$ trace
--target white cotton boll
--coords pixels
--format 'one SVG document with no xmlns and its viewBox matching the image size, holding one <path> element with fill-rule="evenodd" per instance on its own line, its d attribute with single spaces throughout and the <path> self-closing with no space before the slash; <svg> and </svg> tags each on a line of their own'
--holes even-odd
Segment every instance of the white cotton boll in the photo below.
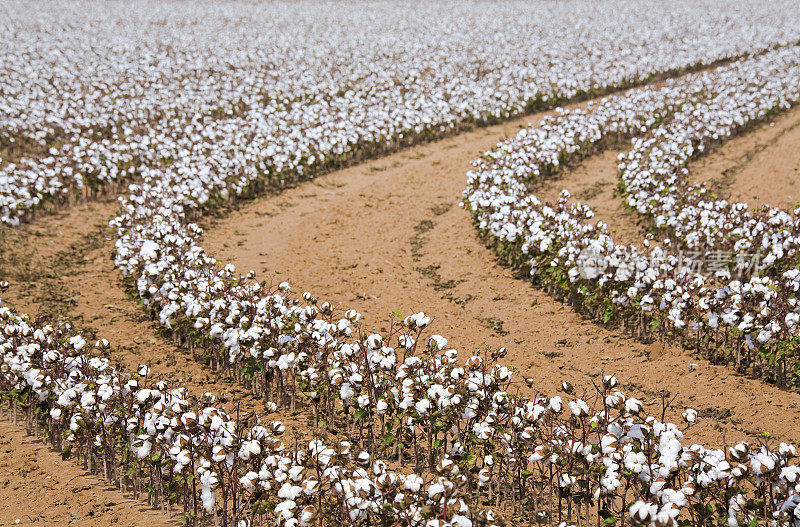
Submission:
<svg viewBox="0 0 800 527">
<path fill-rule="evenodd" d="M 455 527 L 472 527 L 473 525 L 472 521 L 468 517 L 464 515 L 454 514 L 450 520 L 451 525 Z"/>
<path fill-rule="evenodd" d="M 192 459 L 189 451 L 184 449 L 180 450 L 175 458 L 176 464 L 176 471 L 181 472 L 182 468 L 190 464 Z"/>
<path fill-rule="evenodd" d="M 144 404 L 151 396 L 151 390 L 147 389 L 140 389 L 136 394 L 136 399 L 139 404 Z"/>
<path fill-rule="evenodd" d="M 316 520 L 318 515 L 315 507 L 310 505 L 304 507 L 300 514 L 299 525 L 303 527 L 311 526 Z"/>
<path fill-rule="evenodd" d="M 419 492 L 421 488 L 423 483 L 423 479 L 419 476 L 415 474 L 411 474 L 406 476 L 403 483 L 403 488 L 408 491 L 414 493 Z"/>
<path fill-rule="evenodd" d="M 349 404 L 350 399 L 355 395 L 355 392 L 349 383 L 345 383 L 341 386 L 339 395 L 342 400 L 345 404 Z"/>
<path fill-rule="evenodd" d="M 86 342 L 81 336 L 77 335 L 70 338 L 69 341 L 75 351 L 80 351 L 85 348 Z"/>
<path fill-rule="evenodd" d="M 158 244 L 150 240 L 146 240 L 141 246 L 139 254 L 145 261 L 150 261 L 157 260 L 158 256 L 158 251 L 159 247 Z"/>
<path fill-rule="evenodd" d="M 773 456 L 768 454 L 763 450 L 757 453 L 751 458 L 750 463 L 755 475 L 763 475 L 772 471 L 776 465 L 776 461 Z"/>
<path fill-rule="evenodd" d="M 578 400 L 569 402 L 568 405 L 573 415 L 577 417 L 585 417 L 589 415 L 590 410 L 588 405 L 585 401 L 578 399 Z"/>
<path fill-rule="evenodd" d="M 258 480 L 258 474 L 252 471 L 250 471 L 238 480 L 244 488 L 252 492 L 255 488 L 255 484 Z"/>
<path fill-rule="evenodd" d="M 57 405 L 64 407 L 71 407 L 75 405 L 75 399 L 77 396 L 77 391 L 73 388 L 64 391 L 59 397 L 57 401 Z"/>
<path fill-rule="evenodd" d="M 222 324 L 220 323 L 216 323 L 211 326 L 211 327 L 209 331 L 209 335 L 214 338 L 218 338 L 222 336 L 224 332 L 224 328 Z"/>
<path fill-rule="evenodd" d="M 287 482 L 282 485 L 278 492 L 278 497 L 282 499 L 295 500 L 303 493 L 303 489 L 299 486 L 293 485 Z"/>
<path fill-rule="evenodd" d="M 80 402 L 80 406 L 84 408 L 90 408 L 94 406 L 96 401 L 94 394 L 90 392 L 84 392 L 81 396 Z"/>
<path fill-rule="evenodd" d="M 432 335 L 429 339 L 429 345 L 439 351 L 443 350 L 447 346 L 448 340 L 445 338 L 440 335 Z"/>
<path fill-rule="evenodd" d="M 143 438 L 139 440 L 138 444 L 135 444 L 131 447 L 136 456 L 140 459 L 147 457 L 151 453 L 152 444 L 147 436 L 143 436 Z"/>
<path fill-rule="evenodd" d="M 636 415 L 642 411 L 643 407 L 642 403 L 638 400 L 631 397 L 625 401 L 625 409 L 626 413 Z"/>
<path fill-rule="evenodd" d="M 371 334 L 366 338 L 365 343 L 368 348 L 374 350 L 380 348 L 383 344 L 383 337 L 378 334 Z"/>
<path fill-rule="evenodd" d="M 212 452 L 212 460 L 217 463 L 221 462 L 221 461 L 225 460 L 228 454 L 224 447 L 221 445 L 214 445 Z"/>
<path fill-rule="evenodd" d="M 648 525 L 655 516 L 657 512 L 657 507 L 653 504 L 647 503 L 643 501 L 638 501 L 630 506 L 629 513 L 632 519 L 637 523 L 643 525 Z"/>
<path fill-rule="evenodd" d="M 423 312 L 420 312 L 415 314 L 410 317 L 412 324 L 418 329 L 422 329 L 428 326 L 432 319 Z"/>
<path fill-rule="evenodd" d="M 437 502 L 441 499 L 445 492 L 444 486 L 440 483 L 434 483 L 428 486 L 428 494 L 429 498 Z"/>
<path fill-rule="evenodd" d="M 609 454 L 617 450 L 619 446 L 619 441 L 617 437 L 608 433 L 601 438 L 601 452 L 604 454 Z"/>
<path fill-rule="evenodd" d="M 250 440 L 243 443 L 238 453 L 238 457 L 243 460 L 246 461 L 252 458 L 252 457 L 260 455 L 261 451 L 261 448 L 257 440 Z"/>
<path fill-rule="evenodd" d="M 200 475 L 201 491 L 201 500 L 203 509 L 209 513 L 213 513 L 215 506 L 216 498 L 214 490 L 218 484 L 218 480 L 215 473 L 208 471 L 210 472 L 205 472 Z"/>
</svg>

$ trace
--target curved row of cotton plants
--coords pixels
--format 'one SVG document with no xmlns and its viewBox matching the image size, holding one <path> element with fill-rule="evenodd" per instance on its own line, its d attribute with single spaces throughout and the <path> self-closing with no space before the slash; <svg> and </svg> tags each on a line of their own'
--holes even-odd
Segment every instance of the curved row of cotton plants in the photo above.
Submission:
<svg viewBox="0 0 800 527">
<path fill-rule="evenodd" d="M 741 95 L 738 89 L 729 88 L 717 94 L 711 111 L 692 105 L 676 113 L 672 120 L 656 129 L 651 136 L 635 140 L 632 148 L 620 161 L 620 175 L 628 206 L 648 217 L 655 229 L 668 235 L 672 245 L 693 251 L 709 252 L 721 251 L 733 254 L 760 252 L 762 269 L 775 271 L 779 277 L 782 271 L 795 266 L 800 242 L 800 211 L 787 211 L 767 204 L 753 211 L 746 203 L 732 203 L 715 197 L 713 192 L 690 181 L 690 173 L 686 168 L 689 162 L 753 121 L 759 121 L 766 116 L 764 103 L 753 93 L 748 101 L 733 100 Z M 798 102 L 798 83 L 781 78 L 767 79 L 767 89 L 783 95 L 765 102 L 774 106 L 766 110 L 778 112 L 789 108 Z M 730 268 L 718 270 L 717 277 L 730 278 Z M 734 108 L 745 104 L 749 106 L 746 114 Z"/>
<path fill-rule="evenodd" d="M 15 416 L 23 415 L 29 428 L 44 426 L 53 445 L 65 453 L 83 456 L 90 470 L 135 493 L 147 493 L 149 502 L 167 510 L 180 503 L 189 524 L 235 525 L 241 527 L 263 523 L 265 517 L 287 527 L 325 524 L 435 526 L 494 525 L 494 513 L 472 510 L 460 495 L 464 477 L 446 455 L 438 461 L 436 470 L 422 475 L 400 473 L 346 441 L 327 444 L 317 438 L 294 448 L 283 443 L 284 425 L 279 421 L 263 421 L 255 415 L 230 414 L 215 405 L 215 398 L 210 392 L 194 398 L 183 388 L 153 380 L 144 364 L 134 375 L 117 370 L 105 359 L 90 355 L 85 340 L 65 326 L 38 326 L 0 306 L 0 387 Z M 275 403 L 264 403 L 266 411 L 277 409 Z M 782 465 L 791 458 L 780 452 Z"/>
<path fill-rule="evenodd" d="M 794 47 L 735 64 L 713 79 L 706 98 L 684 100 L 681 108 L 650 135 L 634 141 L 633 150 L 621 160 L 620 168 L 630 204 L 653 216 L 655 225 L 672 228 L 672 238 L 689 247 L 730 247 L 738 251 L 760 247 L 769 266 L 746 281 L 732 279 L 729 265 L 714 278 L 663 246 L 643 249 L 615 243 L 602 222 L 593 225 L 584 221 L 592 216 L 590 208 L 578 204 L 567 206 L 568 193 L 554 206 L 540 202 L 525 186 L 530 177 L 553 169 L 553 161 L 586 148 L 582 136 L 595 142 L 631 119 L 627 113 L 614 111 L 621 103 L 609 99 L 588 115 L 572 112 L 543 123 L 544 131 L 526 131 L 477 162 L 466 195 L 480 229 L 495 238 L 516 263 L 531 266 L 531 273 L 605 320 L 615 317 L 642 335 L 672 332 L 695 339 L 698 348 L 707 347 L 711 356 L 733 360 L 741 367 L 753 366 L 770 379 L 795 384 L 799 358 L 796 349 L 800 311 L 795 299 L 800 273 L 792 267 L 776 265 L 793 261 L 798 229 L 797 215 L 773 209 L 751 214 L 745 205 L 711 201 L 707 192 L 687 183 L 686 163 L 694 156 L 749 125 L 800 100 L 800 48 Z M 718 229 L 733 234 L 723 245 Z M 624 135 L 636 135 L 636 129 L 622 127 Z"/>
<path fill-rule="evenodd" d="M 709 5 L 686 2 L 643 11 L 632 1 L 573 2 L 510 2 L 484 9 L 480 4 L 443 5 L 398 3 L 337 6 L 223 4 L 191 6 L 146 2 L 59 5 L 57 12 L 21 1 L 5 3 L 8 45 L 0 63 L 0 146 L 27 141 L 39 144 L 40 154 L 11 158 L 0 169 L 0 222 L 17 223 L 32 209 L 67 200 L 74 193 L 91 194 L 112 180 L 139 175 L 151 150 L 172 149 L 170 142 L 197 144 L 197 134 L 206 134 L 205 141 L 235 143 L 229 155 L 238 155 L 255 142 L 254 154 L 266 160 L 263 172 L 286 165 L 285 157 L 300 156 L 310 165 L 321 162 L 310 150 L 350 152 L 375 143 L 393 145 L 442 134 L 466 124 L 502 119 L 543 106 L 639 82 L 647 78 L 797 41 L 800 20 L 791 2 L 765 8 L 762 3 Z M 350 31 L 355 21 L 364 19 L 361 31 Z"/>
</svg>

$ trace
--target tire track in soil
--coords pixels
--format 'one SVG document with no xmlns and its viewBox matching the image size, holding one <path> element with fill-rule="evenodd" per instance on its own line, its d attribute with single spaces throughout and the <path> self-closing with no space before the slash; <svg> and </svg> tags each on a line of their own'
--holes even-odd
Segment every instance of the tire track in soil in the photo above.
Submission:
<svg viewBox="0 0 800 527">
<path fill-rule="evenodd" d="M 616 374 L 624 388 L 655 408 L 661 390 L 677 395 L 676 406 L 667 416 L 675 420 L 685 405 L 696 408 L 704 418 L 686 434 L 689 439 L 716 444 L 768 431 L 776 437 L 793 442 L 800 440 L 800 428 L 792 425 L 798 417 L 800 394 L 784 391 L 699 358 L 677 346 L 654 343 L 642 343 L 590 321 L 499 265 L 495 253 L 484 245 L 472 225 L 470 215 L 458 206 L 470 161 L 529 122 L 538 122 L 544 113 L 492 127 L 472 131 L 322 176 L 276 195 L 264 197 L 245 204 L 222 219 L 208 220 L 204 247 L 221 261 L 235 263 L 240 272 L 255 269 L 259 278 L 276 283 L 288 279 L 297 293 L 306 290 L 343 308 L 356 308 L 365 315 L 365 326 L 386 329 L 391 312 L 400 309 L 404 315 L 421 310 L 434 316 L 431 331 L 448 336 L 452 345 L 464 353 L 485 346 L 509 348 L 505 361 L 519 369 L 523 377 L 534 377 L 536 392 L 553 395 L 566 379 L 579 387 L 586 388 L 604 372 Z M 588 157 L 561 180 L 551 184 L 561 189 L 572 174 L 593 173 L 594 167 L 614 159 L 615 152 Z M 611 228 L 630 235 L 639 231 L 610 208 L 606 215 L 617 222 Z M 599 178 L 604 180 L 617 170 L 615 166 Z M 583 189 L 573 188 L 573 196 Z"/>
</svg>

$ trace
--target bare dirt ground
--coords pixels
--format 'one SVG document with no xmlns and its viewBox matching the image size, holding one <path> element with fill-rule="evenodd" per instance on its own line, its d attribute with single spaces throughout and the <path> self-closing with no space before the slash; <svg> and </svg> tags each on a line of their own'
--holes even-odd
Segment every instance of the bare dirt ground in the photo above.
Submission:
<svg viewBox="0 0 800 527">
<path fill-rule="evenodd" d="M 31 435 L 26 435 L 23 428 L 4 418 L 0 422 L 0 525 L 47 525 L 102 526 L 113 525 L 130 526 L 181 525 L 177 520 L 169 521 L 165 513 L 148 508 L 146 503 L 116 489 L 97 476 L 90 474 L 73 460 L 64 461 L 45 444 Z"/>
<path fill-rule="evenodd" d="M 800 107 L 796 107 L 764 123 L 749 133 L 722 144 L 718 149 L 689 166 L 692 178 L 696 181 L 705 183 L 729 201 L 745 202 L 754 207 L 766 204 L 791 209 L 797 207 L 800 200 Z"/>
<path fill-rule="evenodd" d="M 467 212 L 458 207 L 470 160 L 536 116 L 503 125 L 470 132 L 327 175 L 275 196 L 262 198 L 243 207 L 208 228 L 204 247 L 222 261 L 235 263 L 242 273 L 253 268 L 263 280 L 290 280 L 297 292 L 309 291 L 344 308 L 356 308 L 366 316 L 366 326 L 381 327 L 398 308 L 405 314 L 422 310 L 435 316 L 433 329 L 450 339 L 450 345 L 467 352 L 485 345 L 508 348 L 507 362 L 536 380 L 535 389 L 553 395 L 564 379 L 586 388 L 603 372 L 616 374 L 627 390 L 646 401 L 654 401 L 662 389 L 678 395 L 675 405 L 696 407 L 706 419 L 690 431 L 691 439 L 717 443 L 769 431 L 782 439 L 798 441 L 800 429 L 790 424 L 797 418 L 800 394 L 786 392 L 699 359 L 679 348 L 658 343 L 644 344 L 587 320 L 497 264 L 497 256 L 480 241 Z M 588 173 L 598 181 L 610 182 L 601 189 L 608 193 L 613 169 L 598 176 L 592 167 L 614 160 L 614 154 L 600 154 L 583 161 L 572 174 Z M 632 232 L 637 229 L 618 218 L 620 227 Z M 571 175 L 552 185 L 562 188 Z M 593 179 L 584 189 L 597 185 Z"/>
</svg>

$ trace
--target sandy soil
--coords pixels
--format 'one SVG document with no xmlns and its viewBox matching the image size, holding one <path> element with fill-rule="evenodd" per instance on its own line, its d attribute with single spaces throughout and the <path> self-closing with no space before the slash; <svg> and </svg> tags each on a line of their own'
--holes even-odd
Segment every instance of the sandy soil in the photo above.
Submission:
<svg viewBox="0 0 800 527">
<path fill-rule="evenodd" d="M 800 107 L 795 107 L 786 113 L 766 122 L 749 133 L 725 143 L 708 155 L 689 165 L 691 176 L 695 181 L 704 182 L 728 200 L 745 202 L 754 207 L 766 204 L 792 209 L 800 203 Z"/>
<path fill-rule="evenodd" d="M 208 229 L 204 246 L 221 260 L 234 262 L 242 273 L 253 268 L 265 280 L 290 280 L 298 293 L 307 290 L 344 308 L 358 308 L 367 318 L 366 326 L 385 327 L 390 313 L 399 309 L 405 314 L 422 310 L 435 316 L 433 330 L 448 337 L 452 346 L 465 351 L 486 346 L 509 348 L 506 360 L 527 376 L 536 377 L 536 389 L 552 395 L 564 379 L 586 388 L 603 372 L 616 374 L 629 391 L 647 401 L 655 401 L 662 389 L 678 395 L 675 405 L 696 407 L 706 419 L 690 431 L 690 438 L 719 444 L 726 433 L 729 440 L 768 431 L 781 438 L 794 441 L 800 440 L 800 428 L 790 425 L 797 419 L 800 394 L 786 392 L 699 359 L 678 347 L 640 343 L 585 319 L 496 263 L 496 255 L 480 241 L 467 213 L 458 206 L 470 160 L 534 117 L 464 134 L 330 174 L 280 194 L 249 203 Z M 592 167 L 613 160 L 613 154 L 600 154 L 581 163 L 574 174 L 577 179 L 582 169 L 596 178 L 585 189 L 610 179 L 612 171 L 594 175 Z M 637 230 L 617 217 L 619 229 Z M 607 214 L 615 215 L 610 205 Z"/>
<path fill-rule="evenodd" d="M 22 427 L 14 425 L 3 417 L 0 421 L 0 509 L 0 526 L 13 525 L 51 525 L 102 526 L 115 525 L 134 526 L 181 525 L 178 519 L 168 520 L 166 513 L 148 508 L 146 502 L 134 499 L 132 494 L 122 492 L 106 483 L 100 478 L 87 472 L 73 461 L 64 461 L 44 443 L 32 435 L 28 436 Z"/>
</svg>

